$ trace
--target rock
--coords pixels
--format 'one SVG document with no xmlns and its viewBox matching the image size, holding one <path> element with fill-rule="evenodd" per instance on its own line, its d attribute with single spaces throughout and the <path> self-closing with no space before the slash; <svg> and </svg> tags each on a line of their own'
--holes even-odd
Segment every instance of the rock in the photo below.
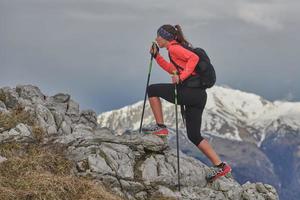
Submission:
<svg viewBox="0 0 300 200">
<path fill-rule="evenodd" d="M 12 108 L 16 107 L 16 106 L 18 103 L 19 96 L 17 92 L 15 90 L 8 87 L 5 87 L 0 89 L 0 94 L 4 96 L 5 96 L 4 104 L 5 104 L 7 108 Z"/>
<path fill-rule="evenodd" d="M 87 157 L 90 168 L 95 172 L 105 171 L 105 173 L 113 174 L 121 178 L 134 180 L 134 171 L 133 173 L 135 161 L 134 155 L 132 151 L 128 146 L 119 144 L 102 143 L 102 144 L 90 146 L 85 148 L 86 147 L 79 147 L 81 154 L 74 159 L 81 160 Z M 77 150 L 73 149 L 72 155 L 76 154 Z M 89 157 L 88 154 L 92 154 Z"/>
<path fill-rule="evenodd" d="M 83 110 L 85 111 L 81 111 L 80 116 L 79 123 L 82 123 L 87 125 L 93 128 L 94 129 L 96 128 L 98 123 L 97 122 L 97 117 L 95 112 L 91 110 Z"/>
<path fill-rule="evenodd" d="M 47 108 L 48 108 L 51 112 L 52 114 L 56 125 L 58 129 L 61 127 L 62 123 L 64 120 L 64 114 L 55 110 L 53 110 L 51 111 L 51 110 L 48 106 Z"/>
<path fill-rule="evenodd" d="M 140 171 L 142 172 L 142 178 L 147 185 L 153 185 L 157 183 L 168 185 L 177 185 L 177 157 L 174 151 L 167 152 L 163 155 L 152 155 L 147 158 L 140 167 Z M 206 185 L 204 166 L 200 161 L 190 161 L 193 160 L 183 155 L 180 155 L 180 163 L 185 163 L 180 166 L 181 185 L 186 186 L 196 186 L 201 187 Z"/>
<path fill-rule="evenodd" d="M 0 142 L 3 141 L 9 141 L 16 140 L 20 141 L 29 140 L 33 138 L 30 127 L 22 123 L 21 123 L 16 126 L 16 127 L 9 130 L 10 131 L 5 131 L 0 134 Z"/>
<path fill-rule="evenodd" d="M 182 198 L 184 200 L 194 200 L 199 199 L 208 200 L 217 199 L 222 200 L 226 199 L 226 198 L 222 192 L 213 190 L 209 188 L 193 187 L 184 187 L 181 192 Z"/>
<path fill-rule="evenodd" d="M 85 142 L 84 140 L 85 145 L 98 144 L 102 142 L 108 142 L 122 144 L 130 146 L 133 150 L 138 148 L 142 151 L 147 150 L 145 151 L 161 152 L 168 148 L 167 144 L 164 140 L 159 137 L 153 135 L 149 135 L 137 134 L 135 133 L 132 135 L 116 136 L 111 133 L 113 132 L 106 128 L 102 128 L 104 129 L 96 129 L 95 131 L 91 130 L 94 133 L 92 138 L 85 138 Z"/>
<path fill-rule="evenodd" d="M 133 169 L 135 163 L 135 159 L 131 149 L 128 146 L 119 144 L 102 143 L 99 149 L 99 153 L 102 154 L 105 159 L 107 163 L 115 172 L 118 177 L 123 178 L 132 179 L 134 178 L 134 174 Z"/>
<path fill-rule="evenodd" d="M 227 192 L 236 188 L 238 188 L 241 186 L 236 182 L 230 181 L 232 180 L 224 177 L 222 177 L 218 179 L 219 180 L 213 182 L 212 184 L 212 188 L 214 188 L 216 190 L 224 192 Z"/>
<path fill-rule="evenodd" d="M 57 130 L 56 123 L 52 114 L 47 107 L 44 106 L 40 104 L 37 104 L 35 110 L 35 112 L 39 126 L 49 135 L 51 135 L 57 133 Z"/>
<path fill-rule="evenodd" d="M 276 196 L 277 196 L 277 193 L 274 187 L 268 184 L 264 184 L 265 187 L 268 191 Z"/>
<path fill-rule="evenodd" d="M 115 175 L 114 171 L 112 170 L 106 162 L 105 158 L 97 154 L 93 154 L 89 156 L 88 157 L 88 163 L 89 167 L 91 170 L 91 172 L 94 172 L 99 173 L 105 175 Z"/>
<path fill-rule="evenodd" d="M 87 136 L 85 135 L 93 134 L 94 136 L 93 130 L 92 128 L 84 124 L 75 124 L 73 128 L 74 135 L 75 133 L 79 133 L 83 136 Z"/>
<path fill-rule="evenodd" d="M 8 112 L 5 104 L 3 104 L 5 103 L 0 100 L 0 113 L 4 113 Z"/>
<path fill-rule="evenodd" d="M 66 112 L 68 108 L 68 103 L 60 103 L 54 102 L 56 101 L 52 98 L 54 97 L 50 97 L 46 99 L 45 106 L 52 112 L 60 113 L 61 114 L 65 115 Z"/>
<path fill-rule="evenodd" d="M 142 173 L 142 178 L 145 183 L 145 184 L 149 185 L 152 183 L 150 182 L 156 181 L 156 179 L 158 176 L 157 167 L 157 163 L 154 157 L 155 156 L 150 156 L 150 157 L 146 159 L 142 165 L 141 164 L 140 170 Z"/>
<path fill-rule="evenodd" d="M 97 177 L 97 179 L 101 180 L 104 184 L 111 188 L 115 188 L 116 189 L 121 190 L 121 185 L 119 179 L 113 176 L 107 175 L 96 176 L 98 175 L 95 176 L 93 177 Z M 124 196 L 123 192 L 121 196 Z"/>
<path fill-rule="evenodd" d="M 30 85 L 17 85 L 16 90 L 20 98 L 31 101 L 34 104 L 43 104 L 46 98 L 46 96 L 42 93 L 38 87 Z"/>
<path fill-rule="evenodd" d="M 260 193 L 262 193 L 267 194 L 268 192 L 268 191 L 262 183 L 257 183 L 256 186 L 257 191 Z"/>
<path fill-rule="evenodd" d="M 147 196 L 147 192 L 143 191 L 137 193 L 136 194 L 135 196 L 137 200 L 147 200 L 148 199 Z"/>
<path fill-rule="evenodd" d="M 158 196 L 158 197 L 162 196 L 167 197 L 176 198 L 179 196 L 169 188 L 164 186 L 158 186 L 158 187 L 157 191 L 153 193 L 153 196 Z"/>
<path fill-rule="evenodd" d="M 89 170 L 89 168 L 88 161 L 86 160 L 82 160 L 84 161 L 80 161 L 76 163 L 76 168 L 78 171 L 79 172 L 84 172 L 88 170 Z"/>
<path fill-rule="evenodd" d="M 76 123 L 78 122 L 80 117 L 79 112 L 79 104 L 74 101 L 72 100 L 73 99 L 69 100 L 67 108 L 66 115 L 68 115 L 70 118 L 72 122 L 72 123 Z"/>
<path fill-rule="evenodd" d="M 71 134 L 72 132 L 71 123 L 72 125 L 72 123 L 69 117 L 60 112 L 56 110 L 52 110 L 51 112 L 54 118 L 56 126 L 58 130 L 58 134 Z"/>
<path fill-rule="evenodd" d="M 66 134 L 71 134 L 72 130 L 70 125 L 65 121 L 64 120 L 59 128 L 59 131 L 61 131 L 61 133 Z"/>
<path fill-rule="evenodd" d="M 278 200 L 279 198 L 276 192 L 274 193 L 273 194 L 274 189 L 275 188 L 271 189 L 271 193 L 267 188 L 266 190 L 266 186 L 261 183 L 252 183 L 248 182 L 243 185 L 243 190 L 242 197 L 247 200 L 253 200 L 257 199 L 261 200 L 265 199 L 270 200 Z M 267 187 L 269 187 L 268 185 Z"/>
<path fill-rule="evenodd" d="M 70 96 L 69 94 L 59 93 L 53 96 L 53 98 L 54 102 L 59 103 L 66 103 L 70 100 Z"/>
<path fill-rule="evenodd" d="M 69 105 L 68 104 L 70 99 L 70 95 L 61 93 L 60 93 L 53 96 L 51 96 L 46 99 L 45 106 L 52 112 L 58 113 L 64 115 L 67 111 Z"/>
<path fill-rule="evenodd" d="M 168 146 L 163 139 L 160 139 L 162 138 L 149 134 L 151 135 L 147 135 L 140 137 L 142 136 L 138 136 L 134 139 L 138 140 L 142 140 L 140 141 L 144 148 L 145 149 L 150 151 L 159 152 L 165 150 Z"/>
<path fill-rule="evenodd" d="M 121 184 L 123 189 L 130 192 L 131 194 L 135 194 L 145 189 L 144 185 L 140 183 L 135 181 L 131 181 L 122 179 L 120 179 L 120 184 Z"/>
</svg>

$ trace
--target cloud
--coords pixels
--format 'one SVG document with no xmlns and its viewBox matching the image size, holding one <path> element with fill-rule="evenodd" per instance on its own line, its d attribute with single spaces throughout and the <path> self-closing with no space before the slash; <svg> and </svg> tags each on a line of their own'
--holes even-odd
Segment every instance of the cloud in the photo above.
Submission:
<svg viewBox="0 0 300 200">
<path fill-rule="evenodd" d="M 245 1 L 241 1 L 237 3 L 237 16 L 244 21 L 267 29 L 273 31 L 279 31 L 284 30 L 285 26 L 285 22 L 288 21 L 293 20 L 294 15 L 296 11 L 295 8 L 300 5 L 299 2 L 291 0 L 289 2 L 285 2 L 278 0 L 270 0 L 268 1 L 253 1 L 249 2 Z"/>
<path fill-rule="evenodd" d="M 239 6 L 238 12 L 238 16 L 243 20 L 246 22 L 255 24 L 256 25 L 264 27 L 271 30 L 282 30 L 283 26 L 283 25 L 278 18 L 277 13 L 278 12 L 271 8 L 274 7 L 267 4 L 248 3 L 244 3 Z"/>
<path fill-rule="evenodd" d="M 112 21 L 129 21 L 136 20 L 137 18 L 137 16 L 130 15 L 126 15 L 119 13 L 112 15 L 108 13 L 94 13 L 89 11 L 79 10 L 71 11 L 66 12 L 67 17 L 68 17 L 72 18 L 76 20 L 95 21 L 99 22 Z"/>
<path fill-rule="evenodd" d="M 240 90 L 250 90 L 257 93 L 263 94 L 270 99 L 282 98 L 289 89 L 287 85 L 279 84 L 273 90 L 274 84 L 287 79 L 292 79 L 295 83 L 288 98 L 299 99 L 299 78 L 295 75 L 299 73 L 299 57 L 298 36 L 300 29 L 299 23 L 298 0 L 231 0 L 223 1 L 197 0 L 179 1 L 175 4 L 173 0 L 34 0 L 25 1 L 21 0 L 0 0 L 0 84 L 9 84 L 14 85 L 19 82 L 36 83 L 40 86 L 54 90 L 63 91 L 67 89 L 78 97 L 83 105 L 94 107 L 99 111 L 123 106 L 143 98 L 149 63 L 149 57 L 148 46 L 155 37 L 157 28 L 164 23 L 180 24 L 189 41 L 194 45 L 205 48 L 212 59 L 217 71 L 217 79 L 219 83 L 229 85 L 234 88 L 240 85 Z M 151 82 L 168 82 L 171 78 L 154 62 L 151 77 Z M 167 52 L 162 50 L 162 54 Z"/>
</svg>

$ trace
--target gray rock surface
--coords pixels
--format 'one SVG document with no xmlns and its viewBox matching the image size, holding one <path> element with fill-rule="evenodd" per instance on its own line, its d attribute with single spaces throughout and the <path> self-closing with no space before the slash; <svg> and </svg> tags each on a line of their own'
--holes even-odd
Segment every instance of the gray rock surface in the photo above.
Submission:
<svg viewBox="0 0 300 200">
<path fill-rule="evenodd" d="M 28 126 L 28 125 L 21 123 L 16 126 L 16 127 L 9 130 L 10 131 L 5 131 L 1 133 L 0 134 L 0 144 L 1 142 L 16 141 L 26 141 L 31 140 L 33 136 L 32 135 L 31 127 Z"/>
<path fill-rule="evenodd" d="M 17 85 L 16 90 L 17 94 L 18 92 L 19 97 L 25 100 L 29 100 L 31 103 L 35 104 L 39 104 L 43 103 L 46 97 L 45 96 L 40 90 L 38 87 L 30 85 Z"/>
<path fill-rule="evenodd" d="M 7 108 L 11 108 L 15 107 L 15 106 L 18 102 L 19 96 L 15 89 L 13 89 L 9 87 L 4 87 L 0 89 L 0 94 L 4 96 L 5 96 L 4 104 L 5 104 Z"/>
<path fill-rule="evenodd" d="M 5 103 L 0 100 L 0 113 L 5 112 L 7 112 L 7 109 L 5 104 L 3 104 Z"/>
</svg>

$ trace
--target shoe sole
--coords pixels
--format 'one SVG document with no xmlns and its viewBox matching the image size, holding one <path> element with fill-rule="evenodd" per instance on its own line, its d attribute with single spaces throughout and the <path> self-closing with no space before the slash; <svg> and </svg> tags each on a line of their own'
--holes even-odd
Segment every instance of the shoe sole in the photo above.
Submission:
<svg viewBox="0 0 300 200">
<path fill-rule="evenodd" d="M 158 136 L 162 138 L 165 138 L 169 135 L 167 134 L 156 134 L 149 132 L 142 132 L 147 135 L 152 134 Z"/>
<path fill-rule="evenodd" d="M 228 177 L 226 176 L 231 176 L 231 173 L 232 169 L 230 168 L 227 170 L 226 170 L 220 174 L 212 178 L 207 178 L 207 181 L 210 182 L 210 183 L 223 176 Z"/>
</svg>

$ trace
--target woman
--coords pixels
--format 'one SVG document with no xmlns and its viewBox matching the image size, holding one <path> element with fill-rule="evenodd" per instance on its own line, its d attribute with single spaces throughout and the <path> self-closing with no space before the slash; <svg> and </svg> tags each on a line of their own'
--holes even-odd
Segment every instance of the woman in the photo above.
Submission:
<svg viewBox="0 0 300 200">
<path fill-rule="evenodd" d="M 172 83 L 167 84 L 152 84 L 147 88 L 150 105 L 156 121 L 156 125 L 147 128 L 143 128 L 143 132 L 154 134 L 160 136 L 168 136 L 168 129 L 164 124 L 161 101 L 160 102 L 160 97 L 172 103 L 175 102 L 174 90 L 175 88 L 174 84 L 177 84 L 178 96 L 178 104 L 185 105 L 186 109 L 185 113 L 187 134 L 190 141 L 198 147 L 210 160 L 214 166 L 212 168 L 212 173 L 207 176 L 208 180 L 213 180 L 230 172 L 232 168 L 226 163 L 221 161 L 219 157 L 208 142 L 202 137 L 200 132 L 202 115 L 207 99 L 207 94 L 205 89 L 188 87 L 182 84 L 187 78 L 196 74 L 195 68 L 200 58 L 193 52 L 183 47 L 183 46 L 187 46 L 191 47 L 190 43 L 184 38 L 181 27 L 177 24 L 174 28 L 172 25 L 163 25 L 158 29 L 157 34 L 156 41 L 159 46 L 151 47 L 150 52 L 161 67 L 166 71 L 172 75 Z M 159 53 L 159 48 L 167 48 L 170 57 L 177 65 L 182 67 L 183 69 L 177 69 L 171 62 L 167 62 Z M 174 72 L 178 72 L 178 75 L 174 75 Z"/>
</svg>

